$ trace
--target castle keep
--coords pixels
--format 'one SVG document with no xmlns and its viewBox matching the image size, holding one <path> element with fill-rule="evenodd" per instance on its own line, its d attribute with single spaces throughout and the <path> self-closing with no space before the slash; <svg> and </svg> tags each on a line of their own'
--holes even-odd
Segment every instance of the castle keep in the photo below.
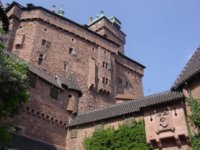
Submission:
<svg viewBox="0 0 200 150">
<path fill-rule="evenodd" d="M 124 55 L 124 46 L 126 42 L 126 34 L 121 31 L 121 23 L 115 16 L 107 17 L 102 11 L 94 19 L 90 17 L 88 25 L 81 25 L 62 16 L 65 12 L 61 9 L 56 13 L 54 5 L 51 11 L 39 6 L 29 4 L 25 7 L 13 1 L 6 9 L 7 14 L 9 21 L 9 30 L 7 40 L 7 55 L 14 57 L 22 61 L 27 62 L 29 68 L 30 86 L 30 98 L 23 108 L 23 113 L 13 119 L 7 119 L 10 123 L 14 122 L 18 125 L 14 139 L 11 143 L 23 150 L 27 149 L 27 145 L 31 149 L 56 149 L 79 150 L 83 149 L 82 143 L 85 138 L 90 137 L 97 127 L 105 128 L 110 127 L 116 128 L 120 125 L 131 119 L 144 120 L 145 124 L 146 140 L 150 149 L 181 149 L 185 150 L 189 149 L 189 139 L 188 126 L 186 120 L 186 113 L 189 109 L 185 102 L 185 97 L 190 97 L 190 93 L 194 97 L 198 99 L 200 95 L 199 92 L 200 87 L 198 75 L 200 71 L 199 64 L 200 48 L 198 48 L 186 66 L 169 91 L 145 97 L 143 95 L 142 76 L 143 78 L 145 66 Z"/>
</svg>

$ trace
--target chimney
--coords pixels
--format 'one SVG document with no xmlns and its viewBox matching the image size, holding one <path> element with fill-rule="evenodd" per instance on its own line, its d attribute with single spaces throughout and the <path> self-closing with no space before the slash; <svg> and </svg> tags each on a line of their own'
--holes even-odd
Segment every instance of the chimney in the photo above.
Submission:
<svg viewBox="0 0 200 150">
<path fill-rule="evenodd" d="M 53 4 L 51 10 L 54 14 L 56 11 L 56 6 L 54 5 Z"/>
<path fill-rule="evenodd" d="M 93 17 L 89 17 L 89 24 L 92 23 L 93 19 Z"/>
</svg>

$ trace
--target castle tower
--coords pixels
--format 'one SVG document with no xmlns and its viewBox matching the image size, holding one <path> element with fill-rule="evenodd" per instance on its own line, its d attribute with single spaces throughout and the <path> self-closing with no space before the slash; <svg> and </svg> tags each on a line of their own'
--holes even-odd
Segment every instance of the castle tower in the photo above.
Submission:
<svg viewBox="0 0 200 150">
<path fill-rule="evenodd" d="M 69 113 L 73 115 L 76 114 L 77 114 L 78 110 L 79 97 L 81 97 L 82 93 L 80 92 L 80 88 L 77 82 L 75 76 L 75 74 L 76 73 L 72 72 L 71 73 L 68 80 L 68 104 L 66 109 Z"/>
<path fill-rule="evenodd" d="M 118 19 L 114 16 L 109 17 L 109 18 L 105 16 L 103 11 L 101 11 L 96 17 L 95 19 L 92 19 L 92 17 L 90 17 L 88 27 L 91 30 L 99 34 L 104 36 L 106 38 L 110 40 L 115 42 L 120 45 L 120 52 L 123 53 L 124 53 L 124 47 L 126 34 L 121 31 L 121 25 L 122 25 L 119 19 Z"/>
</svg>

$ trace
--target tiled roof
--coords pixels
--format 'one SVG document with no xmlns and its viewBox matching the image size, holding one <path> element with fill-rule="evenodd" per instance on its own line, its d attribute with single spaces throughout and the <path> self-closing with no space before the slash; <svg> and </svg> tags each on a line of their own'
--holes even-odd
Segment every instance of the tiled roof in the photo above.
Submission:
<svg viewBox="0 0 200 150">
<path fill-rule="evenodd" d="M 172 92 L 168 91 L 162 93 L 156 94 L 138 99 L 131 101 L 118 104 L 112 105 L 111 106 L 99 109 L 84 113 L 78 115 L 72 119 L 67 127 L 71 127 L 73 126 L 85 124 L 98 121 L 116 117 L 125 115 L 140 111 L 142 108 L 151 106 L 168 102 L 177 100 L 183 98 L 183 93 L 179 92 Z"/>
<path fill-rule="evenodd" d="M 63 84 L 68 87 L 66 88 L 70 90 L 77 91 L 81 97 L 82 95 L 82 93 L 78 83 L 76 79 L 75 73 L 73 72 L 71 72 L 68 79 L 64 78 L 60 76 L 59 77 L 60 80 L 62 84 Z"/>
<path fill-rule="evenodd" d="M 66 89 L 77 91 L 81 97 L 82 93 L 76 80 L 75 81 L 75 77 L 74 73 L 70 75 L 68 81 L 66 78 L 62 77 L 51 76 L 47 74 L 43 71 L 38 68 L 37 68 L 30 64 L 27 64 L 30 72 L 31 72 L 41 78 L 57 87 L 61 89 L 63 89 L 63 86 L 61 85 L 64 85 L 68 88 Z M 6 54 L 10 56 L 19 59 L 17 60 L 25 61 L 23 60 L 17 56 L 10 52 L 6 51 L 4 51 Z"/>
<path fill-rule="evenodd" d="M 38 68 L 37 68 L 32 65 L 28 63 L 25 63 L 28 65 L 29 71 L 41 78 L 57 87 L 61 89 L 63 89 L 61 85 L 59 84 L 55 78 L 55 77 L 48 75 Z M 24 62 L 26 62 L 20 58 L 12 53 L 5 50 L 4 53 L 11 57 L 16 58 L 21 61 Z"/>
<path fill-rule="evenodd" d="M 173 84 L 171 88 L 172 90 L 176 90 L 177 89 L 181 86 L 187 81 L 191 79 L 193 77 L 200 72 L 200 46 L 199 46 L 190 59 L 180 74 L 176 80 Z"/>
</svg>

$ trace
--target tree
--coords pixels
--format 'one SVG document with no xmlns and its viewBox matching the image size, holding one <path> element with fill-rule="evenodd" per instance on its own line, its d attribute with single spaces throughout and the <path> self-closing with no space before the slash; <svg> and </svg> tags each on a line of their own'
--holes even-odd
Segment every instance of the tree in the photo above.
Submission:
<svg viewBox="0 0 200 150">
<path fill-rule="evenodd" d="M 93 133 L 92 137 L 85 139 L 83 145 L 84 143 L 84 148 L 87 150 L 148 150 L 148 146 L 146 143 L 145 132 L 144 125 L 143 121 L 134 121 L 130 126 L 124 125 L 118 127 L 120 128 L 116 129 L 109 128 L 102 130 L 98 130 Z"/>
<path fill-rule="evenodd" d="M 8 140 L 9 136 L 8 131 L 7 133 L 6 129 L 9 125 L 5 123 L 6 118 L 9 117 L 13 117 L 18 114 L 23 103 L 26 102 L 29 96 L 28 83 L 28 79 L 27 72 L 28 74 L 28 69 L 27 65 L 23 62 L 14 58 L 13 58 L 6 54 L 4 49 L 5 49 L 4 45 L 0 42 L 0 143 L 2 143 Z M 0 31 L 4 31 L 1 28 Z M 0 33 L 1 35 L 5 33 Z"/>
</svg>

